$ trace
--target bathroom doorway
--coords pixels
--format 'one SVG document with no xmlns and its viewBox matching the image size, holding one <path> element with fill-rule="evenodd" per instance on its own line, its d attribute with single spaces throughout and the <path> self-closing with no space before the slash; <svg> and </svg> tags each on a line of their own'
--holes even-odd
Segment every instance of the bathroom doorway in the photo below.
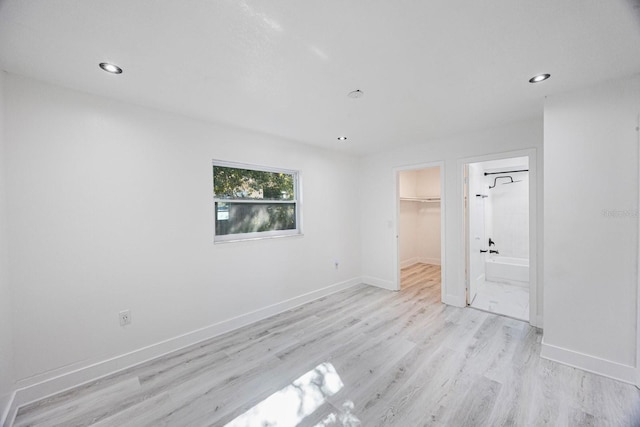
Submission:
<svg viewBox="0 0 640 427">
<path fill-rule="evenodd" d="M 467 306 L 526 321 L 530 321 L 530 195 L 529 156 L 523 156 L 469 163 L 464 164 L 464 186 L 466 266 L 465 270 Z"/>
<path fill-rule="evenodd" d="M 398 263 L 398 289 L 402 290 L 413 286 L 430 287 L 437 289 L 438 299 L 442 299 L 442 290 L 443 276 L 442 272 L 443 256 L 443 245 L 442 236 L 443 232 L 442 179 L 442 165 L 419 167 L 397 171 L 397 227 L 398 249 L 397 255 Z"/>
</svg>

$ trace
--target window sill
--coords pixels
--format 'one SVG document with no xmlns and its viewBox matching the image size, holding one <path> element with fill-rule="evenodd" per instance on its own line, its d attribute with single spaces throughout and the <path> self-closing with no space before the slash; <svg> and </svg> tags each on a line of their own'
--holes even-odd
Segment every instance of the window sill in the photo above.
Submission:
<svg viewBox="0 0 640 427">
<path fill-rule="evenodd" d="M 270 236 L 265 236 L 245 238 L 237 238 L 225 240 L 215 240 L 215 237 L 213 242 L 215 245 L 220 244 L 234 243 L 255 241 L 264 240 L 278 239 L 285 238 L 293 238 L 302 237 L 305 235 L 302 233 L 297 233 L 295 234 L 290 234 Z"/>
</svg>

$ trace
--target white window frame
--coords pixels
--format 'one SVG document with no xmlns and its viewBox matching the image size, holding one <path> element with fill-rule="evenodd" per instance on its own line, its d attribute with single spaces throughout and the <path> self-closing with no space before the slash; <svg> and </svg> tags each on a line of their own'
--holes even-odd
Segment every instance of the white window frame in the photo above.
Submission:
<svg viewBox="0 0 640 427">
<path fill-rule="evenodd" d="M 298 236 L 302 236 L 302 212 L 300 176 L 300 172 L 296 170 L 283 169 L 236 162 L 223 161 L 214 159 L 212 162 L 212 179 L 213 177 L 213 167 L 226 167 L 258 171 L 289 174 L 293 176 L 294 186 L 294 196 L 292 200 L 236 199 L 217 198 L 214 192 L 213 201 L 213 229 L 214 243 L 222 243 L 275 238 L 283 237 Z M 288 230 L 277 230 L 258 232 L 229 234 L 225 235 L 216 235 L 216 217 L 217 219 L 216 203 L 237 203 L 260 204 L 294 204 L 295 208 L 296 222 L 296 228 Z"/>
</svg>

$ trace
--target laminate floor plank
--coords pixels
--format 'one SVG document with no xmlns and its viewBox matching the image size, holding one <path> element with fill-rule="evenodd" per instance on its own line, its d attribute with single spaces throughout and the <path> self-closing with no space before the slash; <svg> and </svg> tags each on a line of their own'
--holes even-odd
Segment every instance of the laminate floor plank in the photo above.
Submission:
<svg viewBox="0 0 640 427">
<path fill-rule="evenodd" d="M 500 384 L 485 377 L 478 377 L 468 390 L 458 405 L 456 405 L 456 410 L 451 412 L 451 416 L 447 420 L 445 424 L 455 426 L 481 426 L 488 425 L 489 419 L 491 413 L 501 386 Z"/>
<path fill-rule="evenodd" d="M 424 419 L 433 415 L 431 409 L 439 406 L 439 401 L 444 392 L 450 387 L 449 379 L 456 371 L 463 362 L 459 354 L 445 347 L 440 347 L 429 356 L 424 354 L 418 360 L 417 369 L 410 369 L 403 380 L 396 383 L 395 392 L 383 399 L 378 399 L 376 405 L 372 405 L 364 412 L 355 414 L 362 417 L 365 425 L 386 426 L 424 425 Z"/>
<path fill-rule="evenodd" d="M 636 387 L 539 358 L 542 333 L 523 322 L 490 313 L 441 305 L 440 266 L 416 264 L 401 271 L 401 291 L 393 292 L 361 284 L 219 336 L 19 408 L 14 426 L 226 426 L 403 426 L 640 426 L 640 392 Z"/>
<path fill-rule="evenodd" d="M 167 392 L 163 392 L 120 411 L 108 417 L 89 425 L 93 427 L 108 427 L 112 426 L 127 427 L 138 427 L 147 425 L 151 422 L 152 414 L 159 412 L 168 412 L 175 407 L 175 403 L 171 400 L 171 396 Z"/>
<path fill-rule="evenodd" d="M 104 388 L 88 393 L 83 393 L 73 400 L 69 400 L 45 412 L 35 413 L 30 414 L 22 418 L 19 423 L 14 424 L 16 427 L 24 425 L 54 426 L 59 425 L 73 425 L 73 419 L 79 410 L 85 411 L 89 408 L 98 408 L 111 405 L 117 405 L 120 396 L 124 395 L 128 395 L 140 389 L 140 384 L 137 377 L 133 377 Z"/>
<path fill-rule="evenodd" d="M 426 344 L 418 345 L 380 375 L 370 384 L 365 383 L 366 375 L 362 375 L 359 379 L 355 379 L 349 386 L 345 386 L 345 393 L 347 397 L 354 405 L 356 412 L 363 415 L 364 419 L 370 424 L 381 417 L 389 408 L 393 397 L 408 387 L 414 387 L 413 382 L 417 381 L 419 387 L 438 382 L 433 378 L 429 378 L 430 370 L 425 368 L 433 364 L 431 360 L 437 352 L 455 356 L 455 353 L 442 344 L 446 339 L 446 328 L 442 328 L 438 333 L 434 333 L 433 338 Z M 457 368 L 452 358 L 447 358 L 449 367 Z M 423 375 L 422 380 L 414 380 L 414 378 Z"/>
</svg>

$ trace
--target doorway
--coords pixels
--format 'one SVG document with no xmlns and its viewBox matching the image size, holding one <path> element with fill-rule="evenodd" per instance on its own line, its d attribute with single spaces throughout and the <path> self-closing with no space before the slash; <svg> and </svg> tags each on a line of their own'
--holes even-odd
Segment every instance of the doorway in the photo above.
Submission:
<svg viewBox="0 0 640 427">
<path fill-rule="evenodd" d="M 442 300 L 442 292 L 443 276 L 442 272 L 443 256 L 443 245 L 442 236 L 443 232 L 442 185 L 442 167 L 438 165 L 397 171 L 397 201 L 398 211 L 397 215 L 398 239 L 398 290 L 406 289 L 416 285 L 437 288 L 438 299 Z"/>
<path fill-rule="evenodd" d="M 530 321 L 530 210 L 529 157 L 523 156 L 464 164 L 465 248 L 465 269 L 467 305 L 474 308 L 526 321 Z"/>
</svg>

